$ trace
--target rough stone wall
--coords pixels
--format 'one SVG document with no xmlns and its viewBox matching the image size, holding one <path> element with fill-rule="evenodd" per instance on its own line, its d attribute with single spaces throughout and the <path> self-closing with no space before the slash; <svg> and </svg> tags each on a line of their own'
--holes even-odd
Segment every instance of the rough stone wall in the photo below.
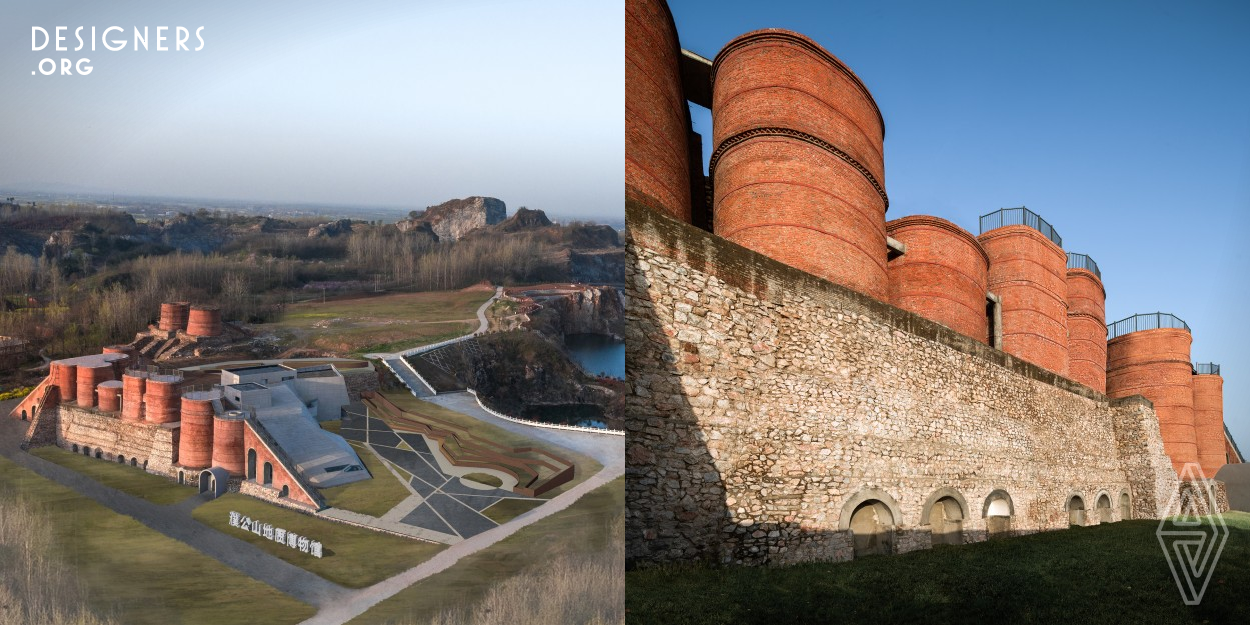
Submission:
<svg viewBox="0 0 1250 625">
<path fill-rule="evenodd" d="M 626 220 L 631 233 L 628 294 L 627 367 L 633 394 L 628 398 L 627 554 L 634 563 L 700 559 L 752 564 L 851 558 L 849 516 L 865 491 L 897 511 L 892 538 L 896 552 L 929 546 L 931 527 L 920 524 L 933 494 L 941 488 L 953 488 L 964 501 L 963 541 L 979 540 L 987 535 L 983 507 L 992 490 L 1006 490 L 1015 509 L 1011 524 L 1014 533 L 1066 528 L 1068 498 L 1077 493 L 1092 513 L 1098 494 L 1130 492 L 1136 516 L 1157 516 L 1160 495 L 1176 485 L 1148 405 L 1112 403 L 1104 395 L 927 320 L 781 264 L 630 202 Z"/>
<path fill-rule="evenodd" d="M 351 402 L 360 402 L 362 392 L 371 391 L 376 391 L 380 389 L 380 383 L 377 371 L 372 368 L 344 369 L 340 371 L 347 387 L 348 396 Z"/>
<path fill-rule="evenodd" d="M 134 457 L 141 467 L 146 461 L 146 469 L 152 473 L 176 476 L 175 461 L 179 435 L 179 424 L 157 424 L 126 422 L 121 420 L 115 415 L 107 415 L 69 405 L 63 404 L 56 408 L 57 418 L 56 445 L 69 449 L 75 444 L 80 447 L 87 446 L 94 450 L 101 449 L 104 458 L 112 460 L 120 455 L 129 460 Z"/>
</svg>

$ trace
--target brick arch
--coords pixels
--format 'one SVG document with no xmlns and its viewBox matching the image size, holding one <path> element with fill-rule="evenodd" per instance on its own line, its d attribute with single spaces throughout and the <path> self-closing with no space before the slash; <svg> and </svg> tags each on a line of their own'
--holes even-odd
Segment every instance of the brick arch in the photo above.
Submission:
<svg viewBox="0 0 1250 625">
<path fill-rule="evenodd" d="M 993 502 L 997 500 L 1004 500 L 1008 508 L 1008 516 L 1015 516 L 1014 503 L 1010 495 L 1006 490 L 1000 489 L 995 489 L 989 493 L 983 504 L 982 517 L 987 519 L 990 515 L 990 509 Z"/>
<path fill-rule="evenodd" d="M 944 498 L 950 498 L 957 502 L 959 506 L 961 515 L 964 520 L 970 518 L 970 511 L 967 502 L 960 492 L 951 487 L 941 487 L 933 492 L 926 501 L 922 509 L 922 513 L 920 519 L 920 525 L 928 525 L 933 506 L 940 500 Z"/>
<path fill-rule="evenodd" d="M 863 489 L 846 501 L 842 507 L 839 517 L 839 530 L 849 530 L 852 513 L 863 503 L 875 500 L 885 505 L 892 517 L 893 525 L 898 526 L 902 517 L 898 503 L 892 496 L 885 492 L 877 489 Z"/>
</svg>

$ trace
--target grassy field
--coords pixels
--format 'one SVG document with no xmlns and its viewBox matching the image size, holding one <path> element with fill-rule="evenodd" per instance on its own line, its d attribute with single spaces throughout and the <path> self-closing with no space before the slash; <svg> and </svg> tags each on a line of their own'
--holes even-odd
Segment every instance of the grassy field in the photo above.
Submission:
<svg viewBox="0 0 1250 625">
<path fill-rule="evenodd" d="M 326 579 L 351 588 L 361 588 L 376 583 L 417 565 L 443 550 L 446 546 L 391 535 L 327 520 L 275 506 L 247 496 L 231 493 L 198 507 L 192 514 L 196 519 L 227 534 L 255 544 L 270 553 Z M 323 542 L 326 556 L 319 559 L 251 533 L 229 526 L 228 512 L 233 511 Z"/>
<path fill-rule="evenodd" d="M 942 547 L 896 556 L 870 557 L 847 563 L 801 565 L 783 568 L 728 568 L 678 567 L 638 570 L 627 573 L 627 606 L 631 621 L 676 624 L 980 622 L 1009 623 L 1236 623 L 1250 620 L 1250 514 L 1237 512 L 1224 515 L 1231 533 L 1200 606 L 1184 606 L 1155 534 L 1157 521 L 1129 521 L 953 547 Z"/>
<path fill-rule="evenodd" d="M 161 505 L 177 503 L 196 493 L 196 489 L 188 486 L 181 486 L 163 477 L 147 473 L 143 469 L 101 459 L 92 458 L 56 447 L 36 447 L 29 452 L 34 455 L 72 470 L 110 487 Z"/>
<path fill-rule="evenodd" d="M 393 294 L 357 299 L 292 304 L 287 307 L 281 321 L 257 326 L 258 331 L 270 332 L 286 338 L 289 344 L 322 349 L 346 354 L 399 350 L 461 336 L 477 328 L 476 310 L 493 295 L 489 290 L 470 290 Z"/>
<path fill-rule="evenodd" d="M 513 519 L 521 514 L 539 506 L 542 502 L 533 500 L 517 499 L 503 499 L 482 511 L 483 515 L 500 524 L 504 523 Z"/>
<path fill-rule="evenodd" d="M 414 413 L 427 415 L 450 422 L 476 436 L 504 445 L 515 447 L 528 446 L 544 450 L 572 461 L 575 466 L 575 476 L 573 480 L 541 495 L 541 497 L 549 499 L 569 489 L 600 470 L 602 466 L 592 458 L 566 449 L 557 447 L 529 437 L 506 430 L 463 414 L 417 398 L 406 392 L 395 391 L 381 393 L 388 399 L 403 410 Z"/>
<path fill-rule="evenodd" d="M 620 478 L 589 493 L 568 508 L 521 530 L 509 537 L 482 551 L 466 557 L 450 568 L 400 592 L 351 621 L 351 625 L 407 623 L 425 623 L 445 610 L 463 608 L 480 602 L 498 585 L 527 572 L 532 567 L 563 557 L 612 557 L 612 551 L 624 544 L 612 530 L 624 512 L 624 479 Z M 540 600 L 536 593 L 553 594 L 552 588 L 534 588 L 530 600 Z M 601 601 L 614 601 L 616 597 L 595 597 Z"/>
<path fill-rule="evenodd" d="M 475 473 L 464 474 L 461 478 L 466 479 L 482 484 L 498 488 L 502 486 L 503 483 L 501 479 L 496 476 L 483 473 Z"/>
<path fill-rule="evenodd" d="M 118 615 L 118 621 L 129 624 L 210 623 L 226 625 L 256 623 L 297 623 L 313 615 L 316 610 L 228 567 L 182 543 L 159 534 L 127 516 L 117 514 L 67 488 L 30 472 L 0 457 L 0 488 L 17 496 L 37 509 L 54 536 L 50 554 L 71 568 L 88 589 L 89 603 L 98 613 Z"/>
<path fill-rule="evenodd" d="M 321 492 L 330 506 L 347 510 L 375 517 L 380 517 L 411 495 L 411 494 L 387 468 L 376 455 L 359 444 L 351 443 L 373 478 L 337 487 L 322 489 Z"/>
</svg>

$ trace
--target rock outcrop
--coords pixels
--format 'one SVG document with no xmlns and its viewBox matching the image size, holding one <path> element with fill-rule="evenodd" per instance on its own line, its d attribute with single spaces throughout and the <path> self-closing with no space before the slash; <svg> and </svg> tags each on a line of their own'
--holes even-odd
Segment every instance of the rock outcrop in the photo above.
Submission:
<svg viewBox="0 0 1250 625">
<path fill-rule="evenodd" d="M 323 224 L 310 228 L 308 234 L 309 238 L 323 237 L 333 237 L 352 232 L 352 221 L 349 219 L 339 219 L 341 220 Z"/>
<path fill-rule="evenodd" d="M 503 222 L 506 217 L 506 206 L 504 202 L 495 198 L 473 196 L 465 199 L 450 200 L 439 205 L 426 208 L 424 211 L 414 211 L 409 218 L 396 224 L 400 230 L 406 232 L 427 223 L 441 241 L 455 241 L 471 231 Z"/>
</svg>

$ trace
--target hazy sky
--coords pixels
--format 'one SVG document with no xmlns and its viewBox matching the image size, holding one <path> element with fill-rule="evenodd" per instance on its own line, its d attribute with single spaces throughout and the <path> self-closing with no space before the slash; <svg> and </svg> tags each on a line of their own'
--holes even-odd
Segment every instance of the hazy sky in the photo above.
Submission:
<svg viewBox="0 0 1250 625">
<path fill-rule="evenodd" d="M 1250 454 L 1250 259 L 1245 238 L 1250 218 L 1250 2 L 878 2 L 856 3 L 671 1 L 683 46 L 711 59 L 735 35 L 765 27 L 789 28 L 809 35 L 847 63 L 865 81 L 886 120 L 886 185 L 892 203 L 887 219 L 913 214 L 937 214 L 977 234 L 979 215 L 1004 207 L 1027 205 L 1055 225 L 1068 251 L 1090 254 L 1100 265 L 1107 291 L 1108 322 L 1143 312 L 1173 312 L 1192 325 L 1194 361 L 1222 363 L 1225 382 L 1225 419 L 1244 452 Z M 710 153 L 710 121 L 705 109 L 692 107 L 695 123 Z"/>
<path fill-rule="evenodd" d="M 453 0 L 344 2 L 143 0 L 123 2 L 60 1 L 3 2 L 0 15 L 0 186 L 54 183 L 110 192 L 278 201 L 364 204 L 419 208 L 455 197 L 484 194 L 505 200 L 511 210 L 522 204 L 560 215 L 620 219 L 623 214 L 623 0 Z M 84 25 L 84 39 L 111 26 L 123 26 L 126 50 L 75 51 L 74 29 Z M 188 27 L 191 47 L 198 46 L 194 31 L 203 25 L 203 51 L 155 51 L 157 26 Z M 41 58 L 89 59 L 94 71 L 88 76 L 32 75 Z M 32 27 L 67 26 L 67 51 L 32 51 Z M 149 51 L 133 51 L 133 27 L 150 28 Z"/>
</svg>

